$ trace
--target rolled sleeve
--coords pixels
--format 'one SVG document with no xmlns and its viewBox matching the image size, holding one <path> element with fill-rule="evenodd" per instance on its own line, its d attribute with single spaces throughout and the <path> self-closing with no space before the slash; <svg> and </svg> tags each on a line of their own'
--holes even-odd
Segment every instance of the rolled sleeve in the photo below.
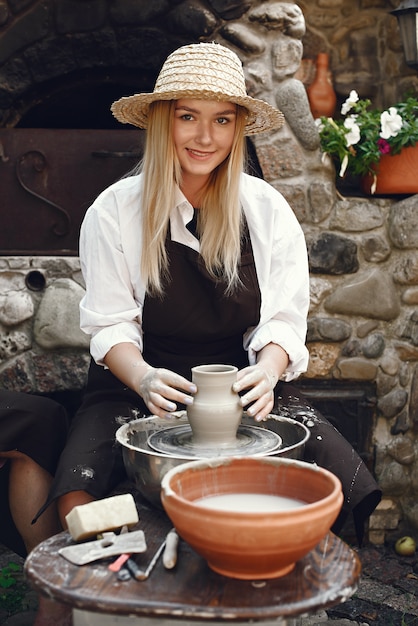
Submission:
<svg viewBox="0 0 418 626">
<path fill-rule="evenodd" d="M 131 343 L 136 345 L 141 352 L 143 347 L 142 338 L 142 334 L 138 325 L 131 323 L 119 323 L 106 327 L 99 331 L 91 338 L 90 349 L 91 355 L 97 364 L 104 365 L 104 358 L 112 347 L 120 343 Z"/>
<path fill-rule="evenodd" d="M 289 359 L 289 364 L 282 378 L 284 381 L 291 381 L 307 370 L 309 359 L 309 353 L 305 345 L 301 340 L 300 336 L 286 323 L 276 320 L 271 320 L 256 330 L 249 339 L 247 343 L 248 354 L 250 364 L 256 363 L 256 355 L 260 350 L 270 343 L 279 345 L 287 352 Z"/>
</svg>

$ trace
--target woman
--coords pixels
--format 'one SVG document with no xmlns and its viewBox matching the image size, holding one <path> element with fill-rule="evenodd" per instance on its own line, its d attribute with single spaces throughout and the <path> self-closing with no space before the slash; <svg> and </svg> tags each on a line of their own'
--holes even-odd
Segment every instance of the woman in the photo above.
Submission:
<svg viewBox="0 0 418 626">
<path fill-rule="evenodd" d="M 245 136 L 280 128 L 284 121 L 282 113 L 268 104 L 247 96 L 241 63 L 235 53 L 216 43 L 186 45 L 168 56 L 151 94 L 139 94 L 116 101 L 111 108 L 117 120 L 147 129 L 146 147 L 139 174 L 123 179 L 103 192 L 85 215 L 80 238 L 80 257 L 87 290 L 81 304 L 81 328 L 91 335 L 92 360 L 87 391 L 84 402 L 73 423 L 67 448 L 62 456 L 51 498 L 59 497 L 61 520 L 74 506 L 106 495 L 124 475 L 120 453 L 114 445 L 114 434 L 121 420 L 152 413 L 166 419 L 178 408 L 192 403 L 196 387 L 190 382 L 191 366 L 204 363 L 230 363 L 240 368 L 234 389 L 241 394 L 242 405 L 257 422 L 273 410 L 276 395 L 287 395 L 281 387 L 307 369 L 308 355 L 305 342 L 309 278 L 306 247 L 302 230 L 285 199 L 265 181 L 244 174 Z M 375 483 L 360 460 L 361 469 L 351 467 L 346 482 L 351 488 L 347 505 L 349 509 L 377 491 Z M 334 430 L 318 417 L 313 428 L 327 428 L 333 437 Z M 357 470 L 359 490 L 353 498 L 352 479 Z M 351 447 L 345 442 L 347 458 L 353 459 Z M 366 513 L 378 503 L 374 495 Z M 325 444 L 334 452 L 332 440 Z"/>
<path fill-rule="evenodd" d="M 19 555 L 24 557 L 41 542 L 62 530 L 55 505 L 49 507 L 36 523 L 32 523 L 33 518 L 48 494 L 60 453 L 64 446 L 68 427 L 67 416 L 64 408 L 49 398 L 4 390 L 0 390 L 0 505 L 1 511 L 0 542 Z M 47 626 L 51 624 L 69 624 L 71 616 L 66 608 L 39 595 L 38 612 L 34 622 L 36 626 Z"/>
</svg>

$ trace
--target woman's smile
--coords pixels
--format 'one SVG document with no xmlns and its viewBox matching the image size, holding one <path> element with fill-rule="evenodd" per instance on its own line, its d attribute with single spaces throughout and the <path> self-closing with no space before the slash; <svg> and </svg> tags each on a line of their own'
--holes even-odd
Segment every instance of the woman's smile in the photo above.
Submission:
<svg viewBox="0 0 418 626">
<path fill-rule="evenodd" d="M 199 151 L 189 148 L 186 149 L 191 157 L 199 159 L 211 157 L 214 153 L 215 152 L 205 152 Z"/>
</svg>

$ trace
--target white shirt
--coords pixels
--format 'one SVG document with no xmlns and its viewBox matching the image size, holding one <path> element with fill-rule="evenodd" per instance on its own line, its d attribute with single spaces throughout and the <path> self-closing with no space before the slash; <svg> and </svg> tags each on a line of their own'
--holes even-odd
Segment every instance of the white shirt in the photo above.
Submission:
<svg viewBox="0 0 418 626">
<path fill-rule="evenodd" d="M 142 210 L 141 203 L 142 175 L 121 179 L 102 192 L 86 213 L 81 229 L 80 240 L 80 262 L 86 285 L 86 292 L 80 303 L 81 330 L 91 335 L 91 355 L 98 364 L 103 364 L 103 359 L 112 346 L 122 342 L 132 342 L 142 351 L 142 333 L 141 318 L 145 295 L 145 286 L 140 275 Z M 270 342 L 280 345 L 289 355 L 289 364 L 283 378 L 289 382 L 307 369 L 308 353 L 305 343 L 309 302 L 309 273 L 306 245 L 303 232 L 292 210 L 281 194 L 262 179 L 243 174 L 240 183 L 240 199 L 248 224 L 261 296 L 260 320 L 257 327 L 248 329 L 243 338 L 243 346 L 248 352 L 250 365 L 256 362 L 256 353 Z M 199 242 L 186 228 L 193 215 L 193 208 L 178 188 L 175 203 L 171 210 L 170 225 L 172 239 L 199 252 Z"/>
</svg>

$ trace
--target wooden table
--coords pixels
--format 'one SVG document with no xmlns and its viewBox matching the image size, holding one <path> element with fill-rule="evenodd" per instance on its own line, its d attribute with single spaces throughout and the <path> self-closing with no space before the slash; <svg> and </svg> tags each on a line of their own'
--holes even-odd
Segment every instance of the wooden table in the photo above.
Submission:
<svg viewBox="0 0 418 626">
<path fill-rule="evenodd" d="M 295 569 L 285 577 L 264 581 L 243 581 L 225 577 L 212 571 L 204 560 L 185 541 L 180 541 L 177 566 L 167 571 L 159 559 L 149 578 L 142 582 L 132 579 L 126 582 L 119 582 L 115 573 L 108 570 L 108 562 L 98 562 L 82 566 L 73 565 L 58 553 L 59 548 L 75 544 L 66 531 L 43 542 L 28 556 L 25 566 L 26 575 L 32 587 L 42 594 L 74 608 L 74 626 L 118 624 L 179 624 L 185 621 L 197 624 L 265 622 L 289 626 L 299 623 L 296 617 L 330 607 L 347 600 L 356 590 L 361 568 L 359 559 L 355 552 L 331 532 L 304 558 L 297 563 Z M 140 519 L 139 526 L 145 533 L 148 551 L 135 557 L 138 564 L 145 568 L 171 528 L 171 524 L 165 513 L 142 501 L 137 501 Z"/>
</svg>

